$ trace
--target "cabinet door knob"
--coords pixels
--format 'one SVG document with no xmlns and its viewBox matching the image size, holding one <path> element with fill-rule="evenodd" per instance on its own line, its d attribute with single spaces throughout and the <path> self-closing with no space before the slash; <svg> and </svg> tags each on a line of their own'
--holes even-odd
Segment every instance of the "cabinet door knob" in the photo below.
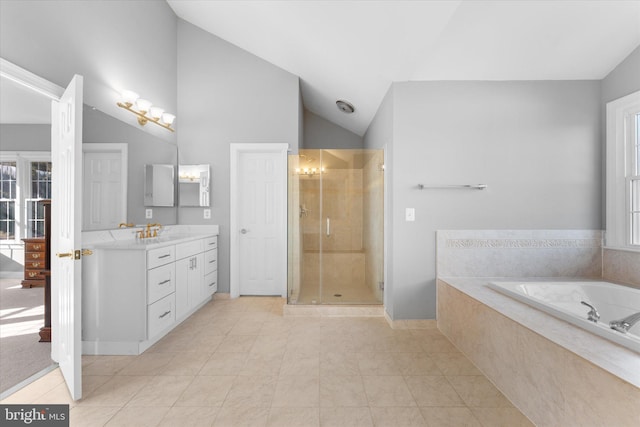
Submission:
<svg viewBox="0 0 640 427">
<path fill-rule="evenodd" d="M 249 230 L 244 228 L 240 230 L 241 234 L 247 234 Z"/>
</svg>

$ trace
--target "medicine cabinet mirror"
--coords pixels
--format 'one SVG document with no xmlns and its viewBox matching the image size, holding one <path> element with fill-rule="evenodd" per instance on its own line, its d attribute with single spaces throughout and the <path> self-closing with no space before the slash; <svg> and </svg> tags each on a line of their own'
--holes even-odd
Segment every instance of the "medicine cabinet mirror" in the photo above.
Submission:
<svg viewBox="0 0 640 427">
<path fill-rule="evenodd" d="M 144 201 L 144 205 L 148 207 L 161 207 L 166 206 L 170 207 L 175 205 L 175 170 L 174 165 L 164 164 L 154 164 L 152 165 L 145 165 L 145 178 Z"/>
<path fill-rule="evenodd" d="M 210 207 L 210 166 L 207 164 L 202 164 L 198 165 L 178 165 L 179 203 L 180 206 L 187 206 Z"/>
</svg>

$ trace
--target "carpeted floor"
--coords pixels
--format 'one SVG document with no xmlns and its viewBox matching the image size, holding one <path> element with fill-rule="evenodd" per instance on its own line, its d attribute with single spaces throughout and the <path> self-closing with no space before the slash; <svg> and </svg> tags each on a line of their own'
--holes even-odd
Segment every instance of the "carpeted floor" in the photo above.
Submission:
<svg viewBox="0 0 640 427">
<path fill-rule="evenodd" d="M 0 279 L 0 393 L 12 387 L 52 364 L 50 343 L 39 343 L 39 329 L 44 325 L 44 288 L 21 289 L 20 279 Z"/>
</svg>

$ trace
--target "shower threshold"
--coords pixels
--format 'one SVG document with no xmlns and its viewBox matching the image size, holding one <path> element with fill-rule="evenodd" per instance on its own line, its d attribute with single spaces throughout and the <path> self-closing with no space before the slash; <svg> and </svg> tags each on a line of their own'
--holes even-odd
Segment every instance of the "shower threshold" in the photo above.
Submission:
<svg viewBox="0 0 640 427">
<path fill-rule="evenodd" d="M 285 304 L 283 308 L 283 316 L 288 317 L 384 317 L 384 308 L 382 304 L 374 305 L 348 305 L 344 304 L 328 305 L 313 305 L 291 304 Z"/>
</svg>

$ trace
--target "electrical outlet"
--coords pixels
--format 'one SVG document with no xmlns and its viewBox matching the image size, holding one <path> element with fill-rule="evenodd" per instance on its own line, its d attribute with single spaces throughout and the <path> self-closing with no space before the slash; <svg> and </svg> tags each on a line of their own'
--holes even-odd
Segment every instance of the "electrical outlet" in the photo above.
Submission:
<svg viewBox="0 0 640 427">
<path fill-rule="evenodd" d="M 204 209 L 203 212 L 203 218 L 206 219 L 211 219 L 211 209 Z"/>
<path fill-rule="evenodd" d="M 146 209 L 145 212 L 145 218 L 148 219 L 152 219 L 153 217 L 153 210 L 151 209 Z"/>
<path fill-rule="evenodd" d="M 406 208 L 406 213 L 405 217 L 406 221 L 415 221 L 415 208 Z"/>
</svg>

